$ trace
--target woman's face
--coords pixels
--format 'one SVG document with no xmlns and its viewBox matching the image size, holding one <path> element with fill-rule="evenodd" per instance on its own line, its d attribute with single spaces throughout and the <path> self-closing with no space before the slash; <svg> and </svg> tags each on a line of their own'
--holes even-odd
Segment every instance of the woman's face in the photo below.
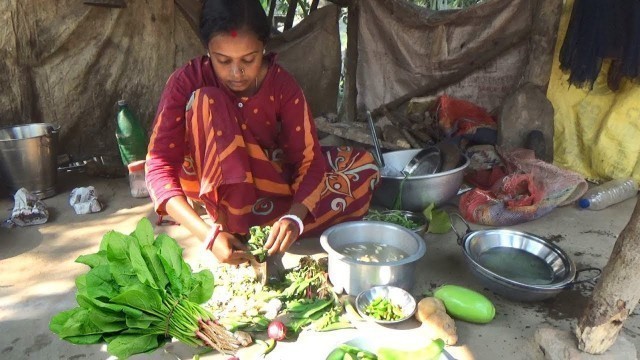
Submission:
<svg viewBox="0 0 640 360">
<path fill-rule="evenodd" d="M 264 44 L 258 39 L 254 33 L 246 30 L 239 30 L 236 32 L 218 34 L 212 37 L 208 44 L 208 48 L 214 70 L 219 79 L 233 92 L 243 94 L 249 92 L 255 91 L 256 81 L 261 69 L 264 49 Z"/>
</svg>

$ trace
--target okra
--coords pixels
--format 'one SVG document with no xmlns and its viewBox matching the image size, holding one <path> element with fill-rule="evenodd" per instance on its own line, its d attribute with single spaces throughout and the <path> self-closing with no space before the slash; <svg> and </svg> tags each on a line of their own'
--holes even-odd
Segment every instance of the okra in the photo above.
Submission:
<svg viewBox="0 0 640 360">
<path fill-rule="evenodd" d="M 403 311 L 399 306 L 394 304 L 389 300 L 382 297 L 380 297 L 373 300 L 365 309 L 366 314 L 375 318 L 379 320 L 391 321 L 392 320 L 397 320 L 403 317 Z"/>
</svg>

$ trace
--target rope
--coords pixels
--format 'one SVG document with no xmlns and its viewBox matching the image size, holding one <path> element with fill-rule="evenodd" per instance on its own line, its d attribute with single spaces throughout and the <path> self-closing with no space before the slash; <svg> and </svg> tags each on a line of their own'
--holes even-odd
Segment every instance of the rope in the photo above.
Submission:
<svg viewBox="0 0 640 360">
<path fill-rule="evenodd" d="M 165 331 L 165 337 L 168 337 L 169 329 L 170 325 L 170 321 L 174 312 L 178 305 L 180 301 L 180 299 L 177 299 L 173 305 L 168 315 L 167 320 Z"/>
</svg>

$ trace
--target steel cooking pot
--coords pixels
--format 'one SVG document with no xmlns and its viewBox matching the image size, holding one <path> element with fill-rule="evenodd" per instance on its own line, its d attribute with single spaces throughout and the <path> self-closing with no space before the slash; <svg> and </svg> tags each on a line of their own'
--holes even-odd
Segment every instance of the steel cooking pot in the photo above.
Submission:
<svg viewBox="0 0 640 360">
<path fill-rule="evenodd" d="M 466 264 L 475 277 L 479 279 L 482 284 L 496 293 L 510 299 L 521 301 L 538 301 L 553 297 L 562 291 L 582 282 L 593 281 L 599 277 L 601 270 L 597 268 L 588 268 L 577 270 L 573 262 L 561 248 L 531 233 L 505 229 L 493 229 L 472 231 L 468 223 L 458 214 L 454 214 L 466 225 L 467 231 L 463 236 L 458 232 L 452 222 L 452 228 L 457 236 L 458 243 L 462 248 Z M 595 276 L 578 281 L 578 275 L 584 272 L 594 272 Z"/>
<path fill-rule="evenodd" d="M 340 293 L 344 290 L 347 294 L 355 296 L 363 291 L 379 285 L 391 285 L 410 291 L 414 284 L 417 262 L 426 254 L 426 245 L 422 237 L 406 228 L 395 224 L 377 221 L 351 221 L 334 225 L 323 232 L 320 238 L 321 245 L 328 254 L 328 275 L 336 293 Z M 381 260 L 380 262 L 364 261 L 345 255 L 344 250 L 345 246 L 362 245 L 368 244 L 384 244 L 404 252 L 407 256 L 399 260 Z"/>
</svg>

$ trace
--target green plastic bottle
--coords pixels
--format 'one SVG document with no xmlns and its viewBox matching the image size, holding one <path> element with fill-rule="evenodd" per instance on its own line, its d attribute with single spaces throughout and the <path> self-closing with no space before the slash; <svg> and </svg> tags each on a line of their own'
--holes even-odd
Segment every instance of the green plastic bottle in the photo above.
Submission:
<svg viewBox="0 0 640 360">
<path fill-rule="evenodd" d="M 117 115 L 116 137 L 122 161 L 125 166 L 132 162 L 146 159 L 148 141 L 146 132 L 138 120 L 130 110 L 125 100 L 119 100 L 117 104 L 119 109 Z"/>
</svg>

